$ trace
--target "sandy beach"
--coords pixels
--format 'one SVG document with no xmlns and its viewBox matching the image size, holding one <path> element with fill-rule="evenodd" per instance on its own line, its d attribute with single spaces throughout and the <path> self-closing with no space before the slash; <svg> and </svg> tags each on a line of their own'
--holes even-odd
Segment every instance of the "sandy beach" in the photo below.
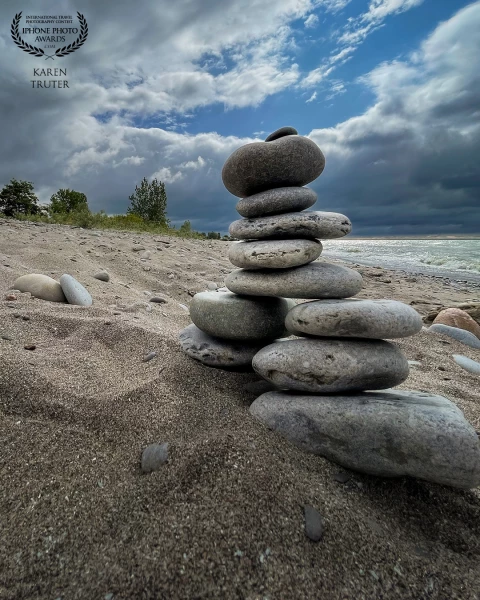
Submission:
<svg viewBox="0 0 480 600">
<path fill-rule="evenodd" d="M 223 287 L 224 278 L 233 268 L 227 258 L 229 242 L 197 240 L 128 232 L 86 230 L 67 226 L 26 223 L 2 219 L 0 227 L 0 599 L 51 600 L 192 599 L 240 599 L 244 600 L 426 598 L 474 600 L 480 598 L 480 489 L 464 491 L 411 479 L 383 479 L 351 472 L 343 484 L 335 476 L 345 470 L 323 458 L 307 454 L 251 418 L 247 408 L 256 397 L 244 389 L 247 384 L 260 379 L 254 372 L 211 369 L 187 357 L 180 349 L 177 333 L 191 322 L 187 308 L 194 294 L 205 290 L 209 281 Z M 447 337 L 424 332 L 397 342 L 413 365 L 407 380 L 398 388 L 428 391 L 450 398 L 480 432 L 480 379 L 454 363 L 453 353 L 479 361 L 479 352 Z M 391 298 L 411 305 L 423 316 L 439 308 L 480 300 L 479 287 L 369 267 L 358 267 L 366 282 L 358 298 Z M 38 272 L 57 279 L 68 272 L 87 288 L 94 300 L 92 308 L 47 302 L 18 293 L 16 300 L 4 300 L 17 276 Z M 160 471 L 145 475 L 140 468 L 141 450 L 155 442 L 169 442 L 169 460 Z M 313 505 L 324 518 L 324 538 L 316 544 L 305 537 L 303 505 Z M 92 276 L 104 268 L 111 275 L 108 283 Z M 148 302 L 151 294 L 164 296 L 166 303 Z M 141 259 L 140 246 L 151 251 L 151 259 Z M 152 350 L 158 355 L 147 363 L 142 360 Z"/>
</svg>

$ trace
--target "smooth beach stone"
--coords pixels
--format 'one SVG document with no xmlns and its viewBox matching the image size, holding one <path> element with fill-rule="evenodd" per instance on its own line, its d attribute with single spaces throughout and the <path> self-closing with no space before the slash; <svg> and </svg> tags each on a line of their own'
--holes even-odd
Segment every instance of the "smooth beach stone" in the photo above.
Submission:
<svg viewBox="0 0 480 600">
<path fill-rule="evenodd" d="M 265 142 L 268 142 L 273 141 L 281 137 L 287 136 L 290 135 L 298 135 L 298 131 L 294 128 L 289 126 L 285 126 L 278 129 L 269 135 L 265 140 Z"/>
<path fill-rule="evenodd" d="M 342 392 L 384 389 L 400 384 L 408 377 L 409 367 L 407 360 L 398 347 L 386 341 L 352 339 L 348 340 L 323 338 L 319 339 L 277 341 L 261 349 L 253 358 L 252 366 L 258 374 L 280 388 L 324 394 Z"/>
<path fill-rule="evenodd" d="M 269 391 L 256 399 L 250 407 L 250 413 L 259 420 L 305 450 L 324 457 L 346 468 L 373 475 L 387 477 L 410 476 L 441 484 L 467 489 L 480 485 L 480 439 L 457 406 L 444 397 L 418 391 L 386 390 L 382 392 L 368 392 L 356 395 L 314 396 Z"/>
<path fill-rule="evenodd" d="M 180 344 L 183 351 L 189 356 L 208 366 L 221 368 L 232 367 L 242 367 L 251 366 L 253 357 L 263 345 L 261 342 L 251 343 L 221 339 L 210 336 L 201 330 L 193 323 L 182 330 L 179 335 Z"/>
<path fill-rule="evenodd" d="M 13 288 L 23 292 L 30 292 L 35 297 L 44 300 L 54 302 L 67 302 L 65 295 L 59 282 L 48 276 L 41 274 L 28 274 L 19 277 L 14 281 Z"/>
<path fill-rule="evenodd" d="M 274 270 L 252 270 L 240 269 L 232 272 L 225 278 L 225 284 L 228 289 L 237 294 L 260 296 L 278 296 L 292 298 L 312 299 L 325 298 L 345 298 L 356 295 L 363 287 L 363 279 L 359 273 L 349 268 L 331 264 L 326 262 L 313 262 L 306 265 L 290 269 Z"/>
<path fill-rule="evenodd" d="M 435 324 L 430 326 L 427 330 L 429 333 L 433 333 L 442 334 L 450 337 L 464 344 L 473 348 L 480 349 L 480 340 L 476 336 L 469 332 L 462 329 L 441 324 Z"/>
<path fill-rule="evenodd" d="M 344 300 L 323 300 L 301 303 L 288 313 L 285 323 L 288 331 L 297 336 L 305 335 L 383 339 L 401 338 L 411 336 L 421 331 L 423 322 L 421 316 L 411 307 L 401 302 L 390 300 L 377 300 L 348 299 Z"/>
<path fill-rule="evenodd" d="M 308 538 L 315 542 L 319 542 L 323 535 L 323 520 L 319 512 L 313 507 L 309 505 L 304 505 L 305 529 L 305 533 Z"/>
<path fill-rule="evenodd" d="M 60 284 L 66 297 L 68 302 L 71 304 L 83 306 L 91 306 L 93 301 L 91 296 L 87 290 L 72 276 L 68 274 L 65 274 L 60 277 Z"/>
<path fill-rule="evenodd" d="M 294 212 L 252 219 L 240 219 L 231 223 L 229 227 L 229 233 L 232 237 L 243 240 L 252 239 L 266 239 L 271 238 L 284 239 L 301 238 L 314 239 L 319 238 L 325 240 L 340 238 L 350 233 L 352 226 L 350 221 L 346 216 L 339 213 L 311 211 Z"/>
<path fill-rule="evenodd" d="M 269 189 L 290 186 L 303 186 L 313 181 L 323 172 L 325 164 L 325 158 L 319 147 L 311 140 L 305 137 L 297 135 L 287 135 L 268 142 L 256 142 L 244 145 L 232 153 L 225 163 L 222 170 L 222 180 L 228 191 L 234 195 L 243 198 Z"/>
<path fill-rule="evenodd" d="M 434 319 L 433 324 L 441 324 L 462 329 L 468 331 L 480 339 L 480 325 L 464 310 L 457 308 L 449 308 L 441 311 Z"/>
<path fill-rule="evenodd" d="M 161 444 L 151 444 L 144 449 L 141 460 L 141 468 L 144 473 L 149 473 L 160 469 L 164 463 L 166 463 L 168 459 L 168 443 Z"/>
<path fill-rule="evenodd" d="M 273 339 L 283 336 L 285 329 L 285 317 L 291 307 L 285 298 L 256 298 L 239 296 L 230 292 L 199 292 L 193 297 L 190 307 L 190 315 L 193 322 L 198 328 L 212 336 L 232 340 L 240 340 L 249 341 Z"/>
<path fill-rule="evenodd" d="M 107 282 L 111 279 L 108 273 L 109 272 L 103 271 L 96 273 L 93 277 L 98 280 L 105 282 Z"/>
<path fill-rule="evenodd" d="M 241 241 L 232 243 L 229 248 L 228 257 L 231 263 L 236 266 L 248 269 L 257 269 L 268 268 L 279 269 L 290 268 L 307 264 L 317 259 L 320 255 L 323 248 L 321 242 L 317 240 L 298 239 L 298 240 Z"/>
<path fill-rule="evenodd" d="M 456 363 L 464 369 L 469 372 L 480 376 L 480 363 L 462 355 L 453 354 L 453 357 Z"/>
<path fill-rule="evenodd" d="M 317 200 L 317 195 L 312 189 L 304 187 L 282 187 L 269 190 L 240 199 L 236 205 L 237 212 L 244 217 L 251 218 L 296 211 L 301 211 L 314 205 Z"/>
</svg>

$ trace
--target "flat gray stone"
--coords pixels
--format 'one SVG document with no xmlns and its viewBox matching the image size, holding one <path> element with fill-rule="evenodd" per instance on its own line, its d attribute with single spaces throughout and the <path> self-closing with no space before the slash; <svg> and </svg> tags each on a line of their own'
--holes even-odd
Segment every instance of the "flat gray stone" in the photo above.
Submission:
<svg viewBox="0 0 480 600">
<path fill-rule="evenodd" d="M 341 238 L 350 233 L 352 226 L 350 221 L 346 216 L 339 213 L 312 211 L 304 211 L 302 212 L 292 212 L 283 214 L 252 219 L 240 219 L 231 223 L 229 227 L 229 235 L 235 238 L 243 240 L 252 239 L 295 239 L 299 238 L 314 239 L 318 238 L 324 240 Z"/>
<path fill-rule="evenodd" d="M 456 363 L 460 366 L 467 371 L 476 375 L 480 375 L 480 363 L 462 355 L 453 354 L 453 357 Z"/>
<path fill-rule="evenodd" d="M 105 282 L 108 282 L 110 279 L 108 272 L 104 271 L 102 271 L 92 276 L 98 280 Z"/>
<path fill-rule="evenodd" d="M 305 529 L 305 533 L 308 538 L 315 542 L 319 542 L 323 535 L 323 521 L 321 516 L 319 512 L 313 507 L 309 505 L 304 505 Z"/>
<path fill-rule="evenodd" d="M 225 163 L 222 172 L 222 180 L 228 191 L 234 195 L 243 198 L 269 189 L 290 186 L 303 186 L 315 180 L 323 171 L 325 164 L 325 158 L 319 147 L 308 138 L 297 135 L 287 135 L 268 142 L 256 142 L 244 145 L 231 154 Z"/>
<path fill-rule="evenodd" d="M 265 140 L 265 142 L 269 142 L 279 138 L 282 137 L 289 135 L 297 135 L 298 131 L 294 128 L 289 126 L 285 126 L 285 127 L 280 128 L 275 131 L 268 136 Z"/>
<path fill-rule="evenodd" d="M 384 389 L 400 384 L 408 377 L 409 367 L 407 360 L 399 348 L 393 344 L 383 340 L 335 339 L 321 338 L 323 339 L 297 339 L 271 343 L 263 348 L 253 357 L 252 366 L 258 374 L 278 387 L 284 389 L 325 394 L 343 392 Z"/>
<path fill-rule="evenodd" d="M 192 358 L 208 366 L 221 368 L 236 367 L 251 367 L 252 358 L 258 351 L 263 346 L 262 342 L 250 343 L 238 341 L 226 340 L 212 337 L 199 329 L 196 325 L 192 324 L 182 330 L 179 335 L 180 344 L 184 352 Z"/>
<path fill-rule="evenodd" d="M 271 189 L 239 200 L 236 205 L 236 209 L 240 215 L 247 218 L 251 218 L 288 212 L 297 211 L 301 211 L 314 205 L 317 200 L 317 195 L 312 189 L 304 187 L 283 187 L 281 188 Z"/>
<path fill-rule="evenodd" d="M 271 340 L 282 336 L 285 331 L 285 317 L 291 307 L 285 298 L 264 298 L 239 296 L 230 292 L 200 292 L 193 297 L 190 307 L 190 315 L 193 322 L 199 329 L 212 336 L 225 339 L 246 341 Z"/>
<path fill-rule="evenodd" d="M 232 243 L 229 248 L 228 257 L 231 263 L 236 266 L 248 269 L 260 269 L 264 268 L 277 269 L 290 268 L 307 264 L 317 259 L 320 255 L 323 248 L 321 242 L 317 240 L 296 239 L 296 240 L 241 241 Z"/>
<path fill-rule="evenodd" d="M 83 306 L 88 306 L 92 305 L 93 301 L 91 296 L 87 290 L 72 276 L 68 274 L 65 274 L 60 277 L 60 284 L 67 300 L 71 304 Z"/>
<path fill-rule="evenodd" d="M 427 330 L 429 333 L 433 333 L 442 334 L 461 342 L 462 343 L 473 348 L 480 349 L 480 340 L 476 336 L 469 332 L 465 330 L 450 326 L 441 324 L 435 324 L 430 326 Z"/>
<path fill-rule="evenodd" d="M 232 272 L 225 278 L 225 284 L 228 289 L 237 294 L 264 296 L 278 296 L 292 298 L 310 299 L 327 298 L 345 298 L 356 295 L 362 288 L 363 282 L 360 274 L 349 268 L 335 265 L 325 262 L 313 262 L 306 265 L 290 269 L 276 270 L 250 270 L 240 269 Z"/>
<path fill-rule="evenodd" d="M 166 463 L 168 459 L 168 443 L 161 444 L 151 444 L 144 449 L 141 460 L 141 468 L 144 473 L 149 473 L 160 469 L 164 463 Z"/>
<path fill-rule="evenodd" d="M 401 338 L 411 336 L 421 331 L 423 323 L 420 315 L 411 307 L 398 301 L 386 300 L 345 299 L 343 300 L 322 300 L 298 304 L 295 308 L 288 313 L 285 324 L 289 332 L 298 336 L 308 335 L 317 336 L 351 337 L 360 338 L 383 339 Z"/>
<path fill-rule="evenodd" d="M 41 274 L 27 274 L 17 278 L 12 287 L 22 292 L 30 292 L 34 297 L 51 302 L 67 302 L 65 295 L 59 282 L 48 276 Z"/>
<path fill-rule="evenodd" d="M 305 450 L 322 456 L 349 469 L 378 476 L 390 477 L 411 476 L 441 484 L 468 489 L 480 486 L 480 441 L 473 427 L 467 422 L 459 408 L 444 397 L 418 391 L 386 390 L 382 392 L 368 392 L 356 395 L 316 396 L 298 395 L 281 392 L 268 392 L 256 399 L 250 407 L 250 413 L 265 424 Z"/>
</svg>

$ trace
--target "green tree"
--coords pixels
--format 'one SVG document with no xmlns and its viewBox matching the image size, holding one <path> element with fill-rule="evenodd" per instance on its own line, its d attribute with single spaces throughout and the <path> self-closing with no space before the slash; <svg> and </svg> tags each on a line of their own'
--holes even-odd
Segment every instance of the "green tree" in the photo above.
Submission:
<svg viewBox="0 0 480 600">
<path fill-rule="evenodd" d="M 131 205 L 127 210 L 127 214 L 136 214 L 145 220 L 167 226 L 169 221 L 166 217 L 167 198 L 164 183 L 159 181 L 155 178 L 150 184 L 144 176 L 140 186 L 135 186 L 135 192 L 129 198 Z"/>
<path fill-rule="evenodd" d="M 220 239 L 221 237 L 220 233 L 214 232 L 208 232 L 207 237 L 207 239 Z"/>
<path fill-rule="evenodd" d="M 189 220 L 187 220 L 180 226 L 179 231 L 180 233 L 184 235 L 187 234 L 187 235 L 192 233 L 192 229 L 191 224 Z"/>
<path fill-rule="evenodd" d="M 68 189 L 61 189 L 51 196 L 49 208 L 51 213 L 62 213 L 64 214 L 78 211 L 85 212 L 86 208 L 89 212 L 86 194 Z"/>
<path fill-rule="evenodd" d="M 27 214 L 37 214 L 39 210 L 38 199 L 33 190 L 33 184 L 27 181 L 17 180 L 13 177 L 8 185 L 4 186 L 0 193 L 0 210 L 7 216 L 14 216 L 15 213 Z"/>
</svg>

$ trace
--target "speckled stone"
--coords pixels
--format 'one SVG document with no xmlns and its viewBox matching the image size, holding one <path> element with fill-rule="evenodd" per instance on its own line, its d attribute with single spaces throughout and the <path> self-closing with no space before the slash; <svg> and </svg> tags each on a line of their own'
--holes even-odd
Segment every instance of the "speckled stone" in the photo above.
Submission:
<svg viewBox="0 0 480 600">
<path fill-rule="evenodd" d="M 290 268 L 307 264 L 317 259 L 320 255 L 322 251 L 322 245 L 320 241 L 316 240 L 311 240 L 300 239 L 296 240 L 241 241 L 232 243 L 229 248 L 228 257 L 231 263 L 236 266 L 248 269 L 257 269 L 268 268 L 279 269 Z"/>
<path fill-rule="evenodd" d="M 318 238 L 326 240 L 340 238 L 350 233 L 352 226 L 350 220 L 344 215 L 337 213 L 313 211 L 306 211 L 302 212 L 294 212 L 252 219 L 240 219 L 230 223 L 229 232 L 232 237 L 243 240 L 250 239 L 266 239 L 270 238 L 283 239 L 301 238 L 312 239 Z"/>
<path fill-rule="evenodd" d="M 264 298 L 239 296 L 230 292 L 200 292 L 193 297 L 190 307 L 190 315 L 193 322 L 198 328 L 212 336 L 225 339 L 249 341 L 264 340 L 271 340 L 282 336 L 285 331 L 285 318 L 290 306 L 285 298 Z"/>
<path fill-rule="evenodd" d="M 368 392 L 356 395 L 315 396 L 294 394 L 274 391 L 265 393 L 255 400 L 250 407 L 250 413 L 270 428 L 286 437 L 305 451 L 320 455 L 349 469 L 378 476 L 389 477 L 411 476 L 441 484 L 467 489 L 480 485 L 480 441 L 473 427 L 467 422 L 459 408 L 444 397 L 418 391 L 386 390 L 382 392 Z"/>
<path fill-rule="evenodd" d="M 308 138 L 297 135 L 287 135 L 268 142 L 256 142 L 244 145 L 231 154 L 225 163 L 222 172 L 222 180 L 228 191 L 234 195 L 243 198 L 269 189 L 290 186 L 303 186 L 315 180 L 323 171 L 325 164 L 325 158 L 319 147 Z"/>
<path fill-rule="evenodd" d="M 280 128 L 270 134 L 265 140 L 265 142 L 268 142 L 273 141 L 282 137 L 290 135 L 298 135 L 298 131 L 294 128 L 289 126 L 285 126 L 285 127 Z"/>
<path fill-rule="evenodd" d="M 44 300 L 54 302 L 67 302 L 65 295 L 59 282 L 48 276 L 41 274 L 27 274 L 16 279 L 12 287 L 22 292 L 30 292 L 35 297 Z"/>
<path fill-rule="evenodd" d="M 180 344 L 183 351 L 192 358 L 206 365 L 219 368 L 238 367 L 250 367 L 253 357 L 263 345 L 263 342 L 250 343 L 246 342 L 221 339 L 213 337 L 200 330 L 196 325 L 192 324 L 182 330 L 179 335 Z"/>
<path fill-rule="evenodd" d="M 390 300 L 378 300 L 346 299 L 344 300 L 324 300 L 302 303 L 289 312 L 286 318 L 286 327 L 293 334 L 299 336 L 305 335 L 383 339 L 401 338 L 411 336 L 421 331 L 423 322 L 421 316 L 411 307 L 401 302 Z"/>
<path fill-rule="evenodd" d="M 248 218 L 253 218 L 257 217 L 296 211 L 301 211 L 314 205 L 317 200 L 317 195 L 312 189 L 304 187 L 283 187 L 272 189 L 240 199 L 236 205 L 236 209 L 241 216 Z"/>
<path fill-rule="evenodd" d="M 252 362 L 253 369 L 268 381 L 283 389 L 326 394 L 331 393 L 384 389 L 400 384 L 408 377 L 409 367 L 407 360 L 399 348 L 388 341 L 351 339 L 347 340 L 322 338 L 318 339 L 277 341 L 261 349 L 255 356 Z"/>
<path fill-rule="evenodd" d="M 83 306 L 88 306 L 92 305 L 93 301 L 91 296 L 87 290 L 72 276 L 68 274 L 65 274 L 60 277 L 60 284 L 67 300 L 71 304 Z"/>
<path fill-rule="evenodd" d="M 325 262 L 317 261 L 296 268 L 277 270 L 250 270 L 240 269 L 232 272 L 225 278 L 225 284 L 228 289 L 237 294 L 260 296 L 279 296 L 289 298 L 313 299 L 324 298 L 345 298 L 356 295 L 362 288 L 363 280 L 359 273 L 349 268 L 335 265 Z"/>
</svg>

